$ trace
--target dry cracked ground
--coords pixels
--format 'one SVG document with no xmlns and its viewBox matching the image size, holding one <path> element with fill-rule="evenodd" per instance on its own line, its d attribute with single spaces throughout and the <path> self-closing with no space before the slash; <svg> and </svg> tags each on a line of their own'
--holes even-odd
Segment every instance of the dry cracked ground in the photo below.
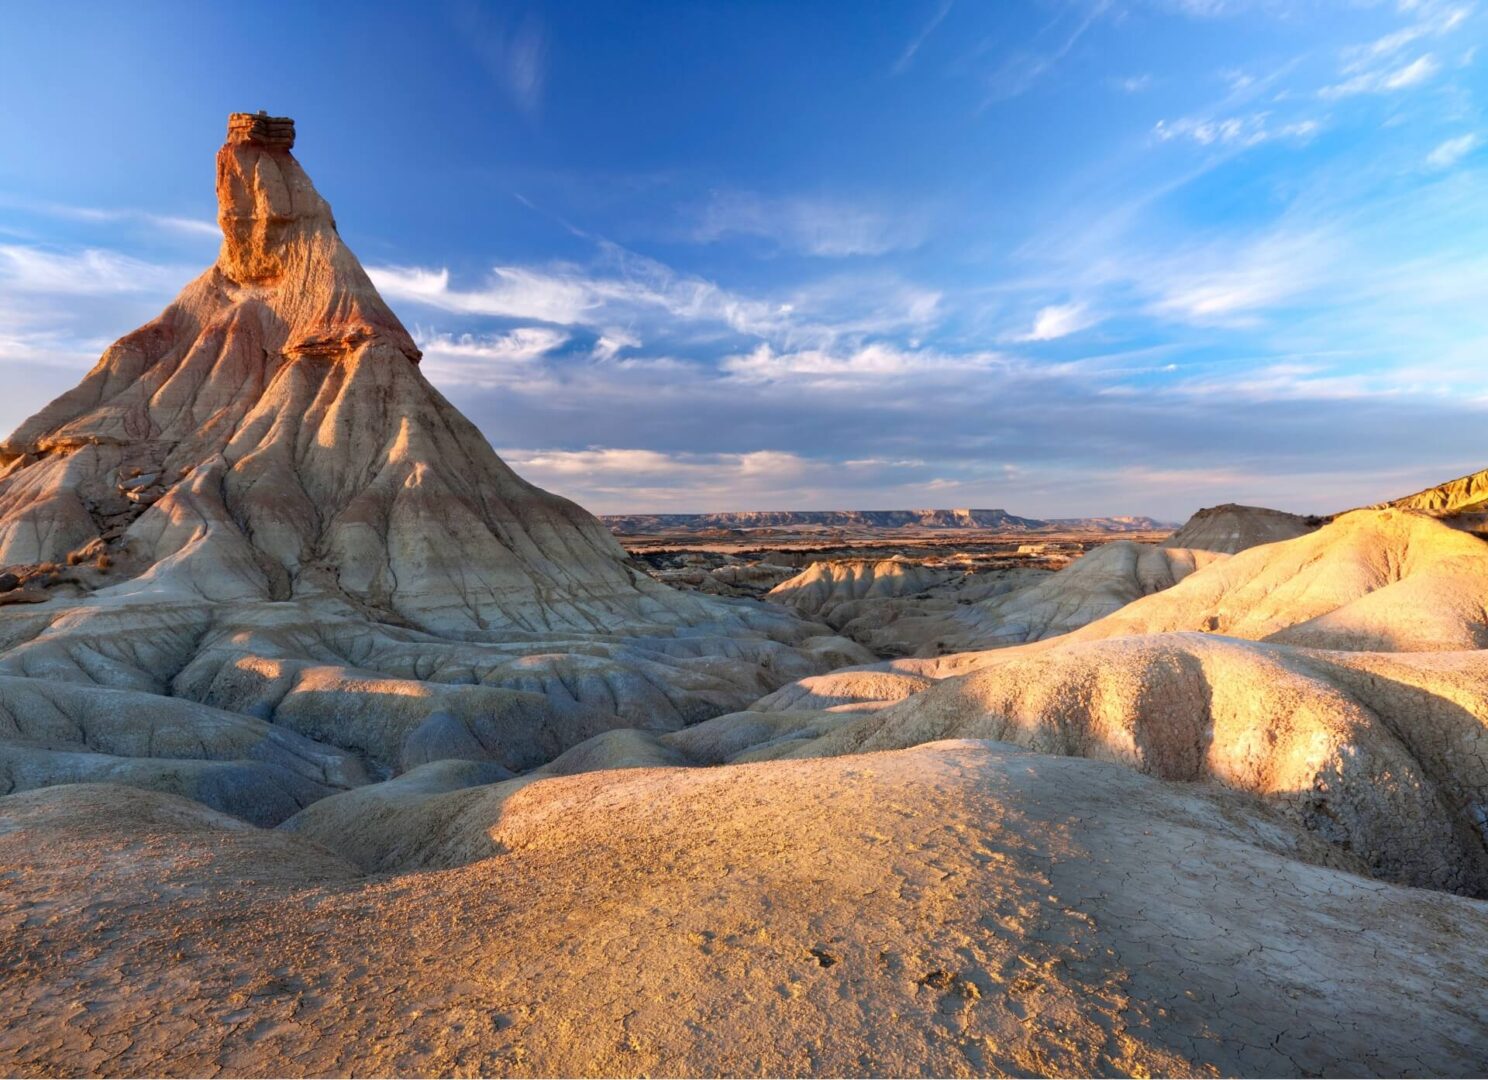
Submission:
<svg viewBox="0 0 1488 1080">
<path fill-rule="evenodd" d="M 222 254 L 159 318 L 115 343 L 85 380 L 0 443 L 0 1070 L 17 1075 L 1477 1075 L 1488 1068 L 1488 543 L 1481 538 L 1484 473 L 1328 520 L 1227 505 L 1203 512 L 1160 545 L 1114 538 L 1055 573 L 874 557 L 731 572 L 766 599 L 675 590 L 640 571 L 596 518 L 518 478 L 420 373 L 418 349 L 338 236 L 330 209 L 294 159 L 292 121 L 235 113 L 217 162 Z"/>
</svg>

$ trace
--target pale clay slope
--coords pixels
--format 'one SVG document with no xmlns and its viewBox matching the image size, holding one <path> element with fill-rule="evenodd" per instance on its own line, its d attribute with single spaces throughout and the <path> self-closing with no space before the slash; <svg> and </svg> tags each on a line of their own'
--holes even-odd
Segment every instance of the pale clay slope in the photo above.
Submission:
<svg viewBox="0 0 1488 1080">
<path fill-rule="evenodd" d="M 532 768 L 605 728 L 638 726 L 662 731 L 740 707 L 786 681 L 872 656 L 822 627 L 773 608 L 671 591 L 632 568 L 608 531 L 583 509 L 521 481 L 418 371 L 419 351 L 338 236 L 330 210 L 289 151 L 293 125 L 242 115 L 216 159 L 222 253 L 157 319 L 115 343 L 80 385 L 31 418 L 0 446 L 0 564 L 85 562 L 41 604 L 0 606 L 0 674 L 190 699 L 317 740 L 321 755 L 351 750 L 379 775 L 447 756 L 495 761 L 514 769 Z M 77 726 L 73 736 L 0 733 L 0 792 L 77 779 L 119 779 L 203 798 L 238 813 L 254 775 L 284 790 L 253 810 L 254 821 L 283 816 L 308 801 L 310 790 L 266 773 L 279 766 L 210 743 L 184 752 L 168 741 L 98 742 L 93 699 L 74 695 L 59 706 Z"/>
<path fill-rule="evenodd" d="M 1488 896 L 1488 653 L 1461 645 L 1479 642 L 1488 605 L 1488 544 L 1427 516 L 1391 510 L 1348 514 L 1319 531 L 1220 560 L 1176 586 L 1062 638 L 1014 648 L 838 671 L 790 683 L 742 711 L 669 735 L 609 732 L 564 755 L 585 768 L 712 764 L 860 753 L 959 737 L 1004 740 L 1042 751 L 1113 761 L 1169 781 L 1206 781 L 1262 797 L 1296 827 L 1351 853 L 1372 874 L 1411 885 Z M 319 802 L 289 823 L 329 843 L 347 830 L 380 833 L 384 824 L 360 812 L 381 798 L 376 788 Z M 399 865 L 412 856 L 372 838 L 373 866 Z M 1219 621 L 1266 642 L 1196 632 Z M 1403 651 L 1376 651 L 1385 642 Z"/>
<path fill-rule="evenodd" d="M 1061 635 L 1111 613 L 1135 599 L 1172 586 L 1197 569 L 1225 556 L 1205 550 L 1172 549 L 1118 539 L 1101 545 L 1055 573 L 1036 570 L 996 571 L 965 576 L 897 561 L 842 561 L 817 563 L 772 590 L 767 598 L 823 622 L 879 653 L 930 656 L 1040 640 Z"/>
<path fill-rule="evenodd" d="M 881 755 L 705 770 L 631 769 L 464 792 L 434 820 L 390 824 L 423 848 L 430 870 L 364 880 L 324 849 L 284 833 L 266 833 L 169 796 L 114 787 L 55 789 L 7 798 L 0 861 L 34 866 L 0 893 L 7 992 L 0 1000 L 0 1069 L 9 1073 L 218 1074 L 804 1075 L 1475 1074 L 1488 1052 L 1488 924 L 1483 903 L 1392 886 L 1296 859 L 1331 857 L 1237 796 L 1152 781 L 1116 766 L 961 741 Z"/>
<path fill-rule="evenodd" d="M 1159 546 L 1119 540 L 1102 545 L 1053 575 L 1027 570 L 965 576 L 894 560 L 843 560 L 817 563 L 773 589 L 768 598 L 827 624 L 878 652 L 894 655 L 934 656 L 1057 637 L 1110 614 L 1136 599 L 1167 589 L 1195 570 L 1248 548 L 1304 535 L 1316 526 L 1304 518 L 1274 510 L 1228 504 L 1201 510 Z"/>
<path fill-rule="evenodd" d="M 1314 533 L 1240 552 L 1068 635 L 1019 647 L 892 663 L 810 677 L 775 691 L 743 713 L 710 721 L 718 741 L 738 748 L 733 759 L 850 753 L 960 736 L 1003 739 L 1044 750 L 1115 760 L 1169 780 L 1210 780 L 1264 796 L 1295 822 L 1357 854 L 1376 874 L 1413 884 L 1483 895 L 1488 884 L 1488 661 L 1488 544 L 1425 514 L 1387 509 L 1346 514 Z M 756 732 L 759 713 L 789 713 L 789 728 L 821 728 L 820 736 L 795 738 L 762 731 L 758 743 L 727 738 L 729 727 Z"/>
</svg>

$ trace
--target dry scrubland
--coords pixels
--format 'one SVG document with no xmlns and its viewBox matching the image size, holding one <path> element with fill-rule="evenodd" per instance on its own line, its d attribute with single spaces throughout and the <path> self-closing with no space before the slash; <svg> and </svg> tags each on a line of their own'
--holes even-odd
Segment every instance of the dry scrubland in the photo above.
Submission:
<svg viewBox="0 0 1488 1080">
<path fill-rule="evenodd" d="M 1481 538 L 1481 476 L 1325 521 L 1236 506 L 1205 511 L 1159 547 L 1118 538 L 1056 572 L 929 565 L 910 559 L 833 560 L 734 575 L 765 601 L 673 589 L 642 573 L 594 517 L 518 479 L 420 374 L 418 350 L 337 235 L 330 211 L 292 156 L 290 122 L 238 114 L 217 160 L 222 254 L 159 318 L 113 345 L 90 375 L 0 445 L 0 670 L 0 1073 L 173 1075 L 364 1073 L 659 1074 L 1474 1074 L 1488 1061 L 1488 546 Z"/>
</svg>

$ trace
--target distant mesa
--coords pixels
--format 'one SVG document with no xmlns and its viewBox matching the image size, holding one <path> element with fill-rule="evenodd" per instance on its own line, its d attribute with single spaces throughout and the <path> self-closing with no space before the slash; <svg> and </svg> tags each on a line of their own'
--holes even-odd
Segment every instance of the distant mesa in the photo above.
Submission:
<svg viewBox="0 0 1488 1080">
<path fill-rule="evenodd" d="M 1002 509 L 912 509 L 906 510 L 750 511 L 681 514 L 639 514 L 602 516 L 600 520 L 618 535 L 714 530 L 807 529 L 854 529 L 997 530 L 1010 533 L 1023 532 L 1083 531 L 1102 532 L 1161 532 L 1175 526 L 1146 517 L 1077 518 L 1044 520 L 1015 516 Z"/>
</svg>

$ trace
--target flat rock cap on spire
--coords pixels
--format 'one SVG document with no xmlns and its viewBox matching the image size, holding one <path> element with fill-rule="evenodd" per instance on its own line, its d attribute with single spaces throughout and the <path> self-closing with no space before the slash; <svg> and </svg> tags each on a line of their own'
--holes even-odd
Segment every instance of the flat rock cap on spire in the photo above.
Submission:
<svg viewBox="0 0 1488 1080">
<path fill-rule="evenodd" d="M 234 113 L 229 115 L 227 143 L 251 144 L 273 149 L 289 150 L 293 147 L 295 139 L 294 121 L 287 117 L 272 117 L 261 111 L 257 113 Z"/>
</svg>

